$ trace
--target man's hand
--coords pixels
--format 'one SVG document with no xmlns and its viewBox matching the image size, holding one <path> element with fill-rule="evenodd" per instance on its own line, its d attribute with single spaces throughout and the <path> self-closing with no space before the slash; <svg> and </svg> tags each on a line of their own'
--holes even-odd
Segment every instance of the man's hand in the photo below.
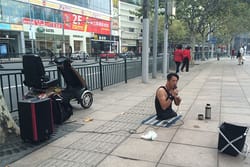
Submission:
<svg viewBox="0 0 250 167">
<path fill-rule="evenodd" d="M 174 97 L 177 97 L 178 96 L 178 92 L 180 92 L 176 89 L 173 89 L 171 93 Z"/>
<path fill-rule="evenodd" d="M 178 96 L 178 92 L 180 92 L 176 89 L 172 89 L 170 92 L 174 98 L 174 101 L 175 105 L 179 106 L 178 105 L 180 104 L 181 100 L 182 99 Z"/>
</svg>

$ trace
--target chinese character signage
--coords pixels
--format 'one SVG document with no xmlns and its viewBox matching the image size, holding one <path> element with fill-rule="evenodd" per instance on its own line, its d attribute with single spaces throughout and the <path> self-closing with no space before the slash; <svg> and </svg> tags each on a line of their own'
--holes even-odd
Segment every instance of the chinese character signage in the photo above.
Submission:
<svg viewBox="0 0 250 167">
<path fill-rule="evenodd" d="M 63 15 L 64 25 L 64 29 L 71 30 L 81 31 L 86 32 L 90 32 L 105 35 L 110 35 L 110 21 L 100 19 L 72 13 L 68 12 L 64 12 Z M 35 19 L 25 18 L 23 18 L 23 24 L 29 24 L 39 26 L 43 26 L 55 28 L 62 28 L 63 24 L 62 23 L 58 23 L 47 21 Z"/>
<path fill-rule="evenodd" d="M 103 20 L 95 18 L 71 13 L 67 12 L 64 12 L 63 21 L 64 19 L 64 27 L 65 29 L 82 31 L 85 32 L 93 32 L 98 34 L 109 35 L 110 33 L 110 21 Z"/>
</svg>

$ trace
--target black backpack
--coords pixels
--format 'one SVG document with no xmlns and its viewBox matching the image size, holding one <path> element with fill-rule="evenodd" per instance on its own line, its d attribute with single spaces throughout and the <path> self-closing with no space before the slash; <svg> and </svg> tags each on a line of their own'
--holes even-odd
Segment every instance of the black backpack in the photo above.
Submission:
<svg viewBox="0 0 250 167">
<path fill-rule="evenodd" d="M 70 118 L 71 115 L 73 115 L 73 111 L 72 111 L 73 109 L 68 100 L 67 100 L 61 96 L 56 94 L 54 94 L 53 96 L 52 94 L 51 100 L 52 98 L 53 114 L 53 119 L 55 124 L 61 124 Z"/>
</svg>

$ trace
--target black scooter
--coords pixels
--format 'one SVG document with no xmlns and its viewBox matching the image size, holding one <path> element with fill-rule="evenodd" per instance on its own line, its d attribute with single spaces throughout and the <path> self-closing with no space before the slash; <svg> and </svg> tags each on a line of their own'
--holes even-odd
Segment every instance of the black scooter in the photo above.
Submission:
<svg viewBox="0 0 250 167">
<path fill-rule="evenodd" d="M 67 58 L 62 56 L 54 59 L 55 64 L 56 63 L 58 71 L 63 77 L 66 84 L 66 88 L 62 88 L 59 83 L 61 78 L 55 79 L 51 79 L 49 76 L 45 75 L 44 67 L 40 56 L 33 54 L 23 55 L 23 68 L 22 72 L 25 78 L 24 83 L 30 90 L 25 94 L 24 99 L 32 98 L 41 96 L 46 95 L 44 96 L 49 96 L 54 93 L 58 94 L 62 97 L 64 102 L 68 104 L 71 100 L 75 99 L 83 108 L 88 108 L 92 105 L 93 101 L 93 94 L 88 88 L 86 82 L 80 75 L 71 65 L 71 61 Z M 60 90 L 55 92 L 55 89 Z"/>
<path fill-rule="evenodd" d="M 75 99 L 83 108 L 88 108 L 92 105 L 93 101 L 93 94 L 88 88 L 85 80 L 80 76 L 79 72 L 74 69 L 71 65 L 71 61 L 69 58 L 62 56 L 60 57 L 55 58 L 54 62 L 56 63 L 57 67 L 58 70 L 63 77 L 66 84 L 66 88 L 62 89 L 62 96 L 70 101 L 71 100 Z"/>
</svg>

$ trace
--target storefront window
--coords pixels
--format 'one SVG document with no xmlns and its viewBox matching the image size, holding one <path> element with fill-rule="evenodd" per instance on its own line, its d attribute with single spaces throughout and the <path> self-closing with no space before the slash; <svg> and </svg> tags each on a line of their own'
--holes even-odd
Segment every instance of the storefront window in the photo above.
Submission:
<svg viewBox="0 0 250 167">
<path fill-rule="evenodd" d="M 12 23 L 21 24 L 22 22 L 22 17 L 27 14 L 28 8 L 29 10 L 28 5 L 20 2 L 9 0 L 11 1 L 1 1 L 1 9 L 0 16 L 1 14 L 0 20 L 7 23 Z"/>
<path fill-rule="evenodd" d="M 62 23 L 62 12 L 58 10 L 53 10 L 54 12 L 54 22 Z"/>
<path fill-rule="evenodd" d="M 64 2 L 78 6 L 94 10 L 96 11 L 105 13 L 110 14 L 111 12 L 111 0 L 58 0 Z"/>
<path fill-rule="evenodd" d="M 142 4 L 142 0 L 120 0 L 127 3 L 138 5 L 141 5 Z"/>
<path fill-rule="evenodd" d="M 47 21 L 54 22 L 54 10 L 49 8 L 45 8 L 45 20 Z"/>
<path fill-rule="evenodd" d="M 32 6 L 31 10 L 32 8 L 31 12 L 33 17 L 33 19 L 44 20 L 44 8 L 39 6 L 32 5 Z"/>
<path fill-rule="evenodd" d="M 2 21 L 2 7 L 1 0 L 0 1 L 0 21 Z"/>
</svg>

